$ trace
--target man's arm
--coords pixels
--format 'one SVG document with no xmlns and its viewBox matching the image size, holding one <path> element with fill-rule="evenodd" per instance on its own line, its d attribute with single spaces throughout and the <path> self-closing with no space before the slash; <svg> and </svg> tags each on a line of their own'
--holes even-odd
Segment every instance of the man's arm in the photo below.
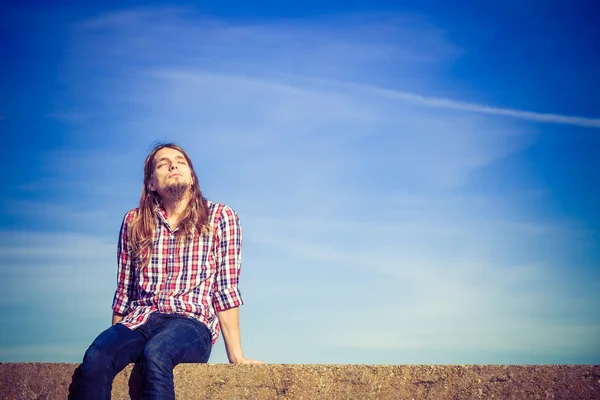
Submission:
<svg viewBox="0 0 600 400">
<path fill-rule="evenodd" d="M 241 344 L 241 336 L 239 326 L 239 307 L 235 307 L 226 310 L 217 312 L 217 314 L 221 328 L 225 344 L 227 355 L 230 363 L 235 364 L 264 364 L 264 362 L 256 360 L 251 360 L 244 357 Z"/>
<path fill-rule="evenodd" d="M 217 252 L 217 272 L 215 277 L 213 302 L 223 335 L 229 362 L 234 364 L 259 363 L 264 362 L 253 360 L 248 360 L 243 356 L 239 323 L 239 307 L 243 302 L 238 287 L 241 264 L 242 232 L 238 216 L 232 209 L 226 206 L 223 210 L 221 217 L 218 223 L 217 238 L 220 247 Z"/>
<path fill-rule="evenodd" d="M 117 287 L 113 301 L 112 307 L 113 311 L 112 326 L 121 321 L 128 311 L 131 299 L 135 294 L 135 283 L 133 277 L 133 268 L 131 257 L 131 247 L 129 233 L 129 226 L 135 216 L 135 211 L 132 210 L 125 215 L 120 230 L 117 249 Z"/>
</svg>

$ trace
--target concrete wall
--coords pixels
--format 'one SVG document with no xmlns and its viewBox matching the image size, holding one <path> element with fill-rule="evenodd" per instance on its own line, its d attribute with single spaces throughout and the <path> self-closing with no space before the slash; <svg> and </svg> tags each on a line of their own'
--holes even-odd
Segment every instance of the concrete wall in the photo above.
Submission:
<svg viewBox="0 0 600 400">
<path fill-rule="evenodd" d="M 202 365 L 196 364 L 178 365 L 174 370 L 177 399 L 412 399 L 586 399 L 595 400 L 600 399 L 600 366 L 561 365 L 553 366 L 423 366 L 419 365 L 403 366 L 343 365 L 277 365 L 237 366 L 217 364 Z M 0 363 L 0 399 L 68 399 L 70 390 L 77 384 L 78 364 L 26 363 Z M 140 386 L 140 374 L 131 364 L 116 377 L 113 387 L 113 399 L 139 398 Z"/>
</svg>

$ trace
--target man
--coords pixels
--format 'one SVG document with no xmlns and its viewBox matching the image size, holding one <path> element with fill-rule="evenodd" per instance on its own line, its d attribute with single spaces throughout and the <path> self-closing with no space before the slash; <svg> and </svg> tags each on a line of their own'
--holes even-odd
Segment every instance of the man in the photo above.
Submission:
<svg viewBox="0 0 600 400">
<path fill-rule="evenodd" d="M 243 303 L 238 287 L 241 262 L 242 233 L 237 214 L 227 206 L 208 201 L 203 197 L 190 158 L 181 147 L 173 144 L 163 144 L 155 147 L 145 160 L 143 188 L 139 206 L 126 214 L 121 227 L 118 245 L 118 275 L 116 292 L 114 296 L 112 326 L 99 335 L 86 352 L 81 369 L 81 384 L 76 397 L 86 399 L 110 399 L 112 382 L 116 374 L 131 362 L 139 362 L 143 378 L 143 399 L 174 399 L 173 367 L 180 363 L 207 363 L 212 347 L 222 330 L 229 362 L 234 364 L 263 363 L 245 358 L 242 351 L 239 324 L 239 306 Z"/>
</svg>

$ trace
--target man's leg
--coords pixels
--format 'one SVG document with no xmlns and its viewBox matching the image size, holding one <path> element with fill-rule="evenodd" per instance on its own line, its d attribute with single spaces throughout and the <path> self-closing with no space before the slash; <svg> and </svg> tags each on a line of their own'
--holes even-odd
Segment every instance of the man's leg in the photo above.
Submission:
<svg viewBox="0 0 600 400">
<path fill-rule="evenodd" d="M 130 363 L 139 359 L 147 342 L 144 336 L 136 330 L 131 330 L 121 324 L 116 324 L 103 332 L 96 338 L 86 352 L 81 367 L 81 377 L 75 399 L 110 399 L 113 380 L 117 373 Z"/>
<path fill-rule="evenodd" d="M 202 323 L 180 315 L 170 315 L 160 314 L 164 324 L 157 330 L 155 335 L 150 339 L 144 349 L 140 362 L 144 383 L 144 387 L 142 395 L 142 399 L 175 399 L 173 376 L 173 368 L 180 363 L 207 363 L 212 347 L 212 340 L 210 330 Z"/>
</svg>

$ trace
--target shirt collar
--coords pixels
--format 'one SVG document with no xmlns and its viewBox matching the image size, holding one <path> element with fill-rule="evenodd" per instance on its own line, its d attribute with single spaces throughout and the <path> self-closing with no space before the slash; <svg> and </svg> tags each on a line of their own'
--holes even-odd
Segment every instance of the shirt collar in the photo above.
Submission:
<svg viewBox="0 0 600 400">
<path fill-rule="evenodd" d="M 168 217 L 166 212 L 162 207 L 158 206 L 155 209 L 155 211 L 161 221 L 168 226 L 169 225 L 167 219 Z"/>
</svg>

